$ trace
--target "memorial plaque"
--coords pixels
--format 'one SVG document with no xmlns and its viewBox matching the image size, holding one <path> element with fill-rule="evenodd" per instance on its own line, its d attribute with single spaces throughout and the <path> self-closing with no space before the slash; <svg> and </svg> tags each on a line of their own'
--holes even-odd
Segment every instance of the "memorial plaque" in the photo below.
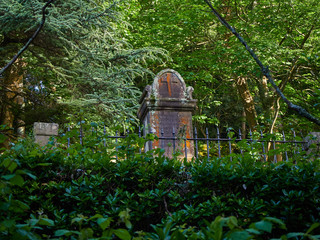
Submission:
<svg viewBox="0 0 320 240">
<path fill-rule="evenodd" d="M 59 125 L 55 123 L 51 123 L 35 122 L 34 125 L 34 132 L 35 142 L 39 144 L 41 146 L 45 146 L 50 140 L 50 138 L 58 135 L 58 131 Z"/>
<path fill-rule="evenodd" d="M 175 142 L 175 150 L 182 153 L 181 157 L 185 157 L 185 138 L 193 138 L 192 117 L 192 113 L 195 109 L 197 100 L 192 99 L 192 87 L 187 88 L 183 79 L 175 70 L 167 69 L 160 72 L 154 79 L 153 84 L 146 87 L 140 100 L 141 105 L 138 112 L 138 116 L 144 126 L 144 134 L 151 132 L 160 137 L 163 131 L 163 137 L 173 137 L 173 131 L 178 139 Z M 171 157 L 174 152 L 174 140 L 161 140 L 150 143 L 146 146 L 146 150 L 153 148 L 164 148 L 166 156 Z M 193 158 L 194 152 L 193 141 L 187 141 L 187 155 L 188 159 Z"/>
</svg>

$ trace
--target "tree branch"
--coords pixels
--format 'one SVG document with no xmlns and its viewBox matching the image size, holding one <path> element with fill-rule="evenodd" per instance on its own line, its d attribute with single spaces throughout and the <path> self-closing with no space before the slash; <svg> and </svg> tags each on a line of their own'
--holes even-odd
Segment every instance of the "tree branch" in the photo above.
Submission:
<svg viewBox="0 0 320 240">
<path fill-rule="evenodd" d="M 288 108 L 293 110 L 297 112 L 299 115 L 304 117 L 310 121 L 320 126 L 320 120 L 315 117 L 306 111 L 305 109 L 298 105 L 293 104 L 292 102 L 288 100 L 279 88 L 275 83 L 268 68 L 264 66 L 252 49 L 250 48 L 246 42 L 234 28 L 230 26 L 228 22 L 215 10 L 209 0 L 204 0 L 208 5 L 211 9 L 214 14 L 224 26 L 232 32 L 245 47 L 247 51 L 248 51 L 255 61 L 259 66 L 264 76 L 266 76 L 268 80 L 271 84 L 281 99 L 287 104 Z"/>
<path fill-rule="evenodd" d="M 44 6 L 42 9 L 42 19 L 40 24 L 38 28 L 34 33 L 32 36 L 25 45 L 13 58 L 5 67 L 0 70 L 0 76 L 17 60 L 20 56 L 29 46 L 35 38 L 36 38 L 43 27 L 46 19 L 46 8 L 55 0 L 49 0 Z"/>
</svg>

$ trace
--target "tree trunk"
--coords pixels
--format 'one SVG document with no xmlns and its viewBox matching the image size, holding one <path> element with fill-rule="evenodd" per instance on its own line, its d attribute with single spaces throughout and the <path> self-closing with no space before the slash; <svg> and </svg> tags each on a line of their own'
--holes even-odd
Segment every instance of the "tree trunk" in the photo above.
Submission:
<svg viewBox="0 0 320 240">
<path fill-rule="evenodd" d="M 243 109 L 242 113 L 241 124 L 241 130 L 242 136 L 241 134 L 242 138 L 240 139 L 246 139 L 246 113 L 244 109 Z"/>
<path fill-rule="evenodd" d="M 13 65 L 4 73 L 4 77 L 1 81 L 1 100 L 0 125 L 5 125 L 11 129 L 5 132 L 8 138 L 6 142 L 4 143 L 4 147 L 9 147 L 9 143 L 14 137 L 14 133 L 13 128 L 17 127 L 18 132 L 22 133 L 24 136 L 24 130 L 22 116 L 21 109 L 23 105 L 23 98 L 22 94 L 23 86 L 22 61 L 18 61 Z"/>
<path fill-rule="evenodd" d="M 242 77 L 238 77 L 235 82 L 241 99 L 243 104 L 244 111 L 246 116 L 246 119 L 248 123 L 250 129 L 255 129 L 255 128 L 257 125 L 257 116 L 254 104 L 253 98 L 249 90 L 248 85 L 246 78 Z"/>
</svg>

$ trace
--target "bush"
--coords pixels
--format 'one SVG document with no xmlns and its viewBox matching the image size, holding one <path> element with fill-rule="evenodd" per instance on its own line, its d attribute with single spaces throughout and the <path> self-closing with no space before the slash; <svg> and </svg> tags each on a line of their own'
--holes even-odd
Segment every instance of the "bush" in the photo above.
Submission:
<svg viewBox="0 0 320 240">
<path fill-rule="evenodd" d="M 226 239 L 267 239 L 273 237 L 307 237 L 312 233 L 317 234 L 318 228 L 314 222 L 320 222 L 319 200 L 320 196 L 320 182 L 319 159 L 292 162 L 269 163 L 257 161 L 248 155 L 234 155 L 232 161 L 228 158 L 207 160 L 181 161 L 164 157 L 162 151 L 158 149 L 147 153 L 135 154 L 135 149 L 145 141 L 132 134 L 122 145 L 107 147 L 113 151 L 106 152 L 92 151 L 94 143 L 90 142 L 90 146 L 77 144 L 67 152 L 62 143 L 59 148 L 48 145 L 45 149 L 22 140 L 1 155 L 1 191 L 0 208 L 3 213 L 0 218 L 1 239 L 71 239 L 109 238 L 131 239 L 132 235 L 139 239 Z M 116 150 L 119 158 L 117 162 L 113 156 Z M 295 235 L 287 232 L 300 232 Z"/>
</svg>

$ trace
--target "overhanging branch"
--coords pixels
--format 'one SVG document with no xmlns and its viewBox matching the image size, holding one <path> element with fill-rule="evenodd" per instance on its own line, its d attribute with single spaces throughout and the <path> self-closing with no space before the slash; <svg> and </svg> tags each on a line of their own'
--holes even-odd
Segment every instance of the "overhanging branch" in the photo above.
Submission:
<svg viewBox="0 0 320 240">
<path fill-rule="evenodd" d="M 38 28 L 34 33 L 32 36 L 24 46 L 24 47 L 20 49 L 20 50 L 6 66 L 0 70 L 0 76 L 17 60 L 20 56 L 29 46 L 35 38 L 36 38 L 43 27 L 45 23 L 46 17 L 46 8 L 55 0 L 50 0 L 43 6 L 42 11 L 42 19 L 40 24 Z"/>
<path fill-rule="evenodd" d="M 250 48 L 246 42 L 235 29 L 231 26 L 229 24 L 213 7 L 209 0 L 204 0 L 208 5 L 211 9 L 214 14 L 224 26 L 232 32 L 245 47 L 247 51 L 248 51 L 255 61 L 259 66 L 263 74 L 268 80 L 271 84 L 281 99 L 287 104 L 288 108 L 293 110 L 310 121 L 320 126 L 320 120 L 312 115 L 303 108 L 301 106 L 293 104 L 292 102 L 288 100 L 279 88 L 275 83 L 268 68 L 269 67 L 264 66 L 252 49 Z"/>
</svg>

